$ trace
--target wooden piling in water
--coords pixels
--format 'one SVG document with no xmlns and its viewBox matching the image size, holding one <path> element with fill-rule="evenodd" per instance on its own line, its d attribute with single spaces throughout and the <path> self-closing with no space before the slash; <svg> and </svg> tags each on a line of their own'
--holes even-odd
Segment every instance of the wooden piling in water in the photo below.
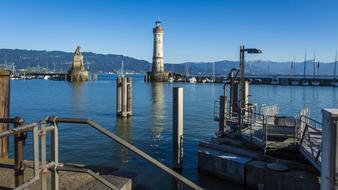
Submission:
<svg viewBox="0 0 338 190">
<path fill-rule="evenodd" d="M 128 94 L 127 92 L 127 113 L 128 111 L 129 115 L 132 115 L 132 81 L 131 77 L 128 77 L 127 80 L 127 86 L 126 86 Z"/>
<path fill-rule="evenodd" d="M 183 88 L 179 87 L 174 87 L 173 90 L 173 163 L 174 161 L 173 166 L 175 169 L 182 169 L 183 165 Z"/>
<path fill-rule="evenodd" d="M 118 77 L 117 80 L 117 86 L 116 105 L 116 111 L 117 115 L 123 117 L 127 117 L 132 115 L 132 81 L 131 77 Z"/>
<path fill-rule="evenodd" d="M 10 96 L 10 71 L 0 71 L 0 118 L 9 118 L 9 114 Z M 8 159 L 8 137 L 3 137 L 5 138 L 0 139 L 0 157 L 5 160 Z M 0 132 L 8 129 L 9 128 L 9 124 L 3 123 L 4 124 L 0 124 Z"/>
<path fill-rule="evenodd" d="M 116 113 L 119 114 L 122 110 L 122 104 L 121 100 L 122 94 L 122 77 L 118 77 L 117 80 L 116 96 Z"/>
</svg>

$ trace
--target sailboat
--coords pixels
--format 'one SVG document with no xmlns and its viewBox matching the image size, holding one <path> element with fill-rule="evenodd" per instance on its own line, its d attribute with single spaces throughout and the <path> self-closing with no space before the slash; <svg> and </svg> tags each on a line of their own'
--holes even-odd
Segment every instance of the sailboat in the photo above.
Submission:
<svg viewBox="0 0 338 190">
<path fill-rule="evenodd" d="M 171 69 L 171 74 L 173 75 L 168 78 L 168 82 L 171 83 L 175 82 L 174 81 L 174 77 L 173 76 L 175 76 L 174 71 L 173 73 L 174 68 L 174 64 L 171 64 L 172 68 Z"/>
<path fill-rule="evenodd" d="M 297 86 L 298 84 L 299 86 L 299 81 L 295 79 L 295 72 L 296 68 L 295 70 L 296 66 L 295 57 L 294 55 L 291 67 L 293 70 L 293 79 L 291 81 L 291 85 Z"/>
</svg>

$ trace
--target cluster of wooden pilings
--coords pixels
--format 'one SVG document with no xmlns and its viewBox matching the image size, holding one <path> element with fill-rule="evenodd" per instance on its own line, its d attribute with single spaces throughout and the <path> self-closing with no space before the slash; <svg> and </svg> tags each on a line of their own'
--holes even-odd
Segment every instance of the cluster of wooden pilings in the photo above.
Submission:
<svg viewBox="0 0 338 190">
<path fill-rule="evenodd" d="M 116 105 L 116 112 L 118 116 L 123 117 L 128 117 L 132 115 L 132 78 L 130 77 L 126 77 L 122 76 L 117 78 L 117 82 Z"/>
</svg>

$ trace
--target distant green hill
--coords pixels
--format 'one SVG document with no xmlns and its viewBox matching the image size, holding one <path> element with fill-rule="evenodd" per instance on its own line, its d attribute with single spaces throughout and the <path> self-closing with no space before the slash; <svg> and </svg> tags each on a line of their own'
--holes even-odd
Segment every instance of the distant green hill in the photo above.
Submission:
<svg viewBox="0 0 338 190">
<path fill-rule="evenodd" d="M 55 71 L 61 71 L 61 66 L 63 71 L 69 70 L 72 60 L 73 52 L 53 51 L 21 50 L 22 49 L 0 49 L 0 65 L 5 65 L 7 59 L 7 65 L 10 66 L 14 63 L 16 69 L 24 69 L 31 68 L 36 69 L 37 67 L 44 68 L 46 67 L 53 72 L 55 64 Z M 120 70 L 122 59 L 124 63 L 124 70 L 128 71 L 132 71 L 140 73 L 144 73 L 151 70 L 151 65 L 148 61 L 136 59 L 131 57 L 121 55 L 109 54 L 98 54 L 90 52 L 83 52 L 84 60 L 87 68 L 93 72 L 115 72 Z M 249 72 L 253 74 L 265 74 L 269 73 L 282 74 L 291 74 L 292 72 L 290 62 L 278 62 L 257 60 L 257 61 L 246 62 L 246 72 Z M 165 70 L 184 74 L 187 68 L 189 68 L 189 74 L 212 74 L 213 70 L 213 64 L 210 62 L 186 62 L 188 63 L 171 64 L 169 63 L 165 64 Z M 216 75 L 223 75 L 229 71 L 234 67 L 238 67 L 238 61 L 230 61 L 224 60 L 215 62 L 215 71 Z M 332 75 L 333 73 L 334 63 L 321 63 L 320 65 L 319 74 L 326 75 Z M 296 74 L 303 74 L 304 66 L 304 62 L 296 62 Z M 308 60 L 306 67 L 306 73 L 310 75 L 313 74 L 313 61 Z"/>
<path fill-rule="evenodd" d="M 12 65 L 14 62 L 16 69 L 37 68 L 46 68 L 46 67 L 50 70 L 54 70 L 54 63 L 56 71 L 61 71 L 61 63 L 62 65 L 62 70 L 65 71 L 69 69 L 71 64 L 73 54 L 72 52 L 54 51 L 44 51 L 30 50 L 8 49 L 0 49 L 0 64 L 5 64 L 7 59 L 7 65 Z M 105 72 L 117 70 L 121 69 L 121 65 L 122 59 L 124 62 L 124 69 L 133 71 L 138 72 L 144 72 L 151 68 L 150 63 L 144 60 L 140 60 L 132 58 L 127 56 L 110 54 L 98 54 L 90 52 L 83 52 L 84 60 L 87 68 L 91 71 L 96 72 L 100 71 Z"/>
</svg>

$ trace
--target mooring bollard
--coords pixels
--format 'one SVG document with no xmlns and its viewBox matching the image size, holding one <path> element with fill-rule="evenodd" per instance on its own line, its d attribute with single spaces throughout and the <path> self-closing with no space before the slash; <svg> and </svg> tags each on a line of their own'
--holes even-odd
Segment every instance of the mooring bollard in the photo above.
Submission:
<svg viewBox="0 0 338 190">
<path fill-rule="evenodd" d="M 127 117 L 132 115 L 132 81 L 131 77 L 118 77 L 117 80 L 117 86 L 116 105 L 116 111 L 117 115 L 123 117 Z"/>
<path fill-rule="evenodd" d="M 9 104 L 10 98 L 10 71 L 0 71 L 0 118 L 9 118 L 9 108 L 10 102 Z M 0 139 L 0 157 L 3 159 L 7 160 L 8 158 L 8 137 L 3 137 L 5 138 Z M 5 131 L 3 130 L 8 130 L 9 126 L 9 124 L 5 123 L 0 124 L 0 132 Z"/>
<path fill-rule="evenodd" d="M 338 188 L 337 180 L 338 178 L 337 173 L 338 175 L 338 117 L 338 109 L 322 109 L 322 121 L 323 125 L 322 132 L 322 148 L 321 171 L 321 190 L 333 190 Z"/>
<path fill-rule="evenodd" d="M 172 166 L 176 169 L 182 169 L 183 165 L 183 88 L 179 87 L 174 87 L 173 90 L 173 159 L 174 165 Z"/>
</svg>

